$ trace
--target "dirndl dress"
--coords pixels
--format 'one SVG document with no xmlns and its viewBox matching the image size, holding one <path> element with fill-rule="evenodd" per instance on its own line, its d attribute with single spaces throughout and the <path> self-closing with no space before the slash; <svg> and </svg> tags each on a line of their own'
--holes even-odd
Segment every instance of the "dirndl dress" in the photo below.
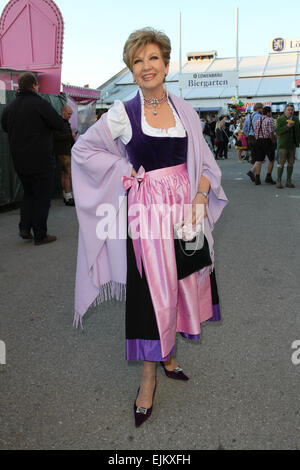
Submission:
<svg viewBox="0 0 300 470">
<path fill-rule="evenodd" d="M 153 137 L 143 133 L 141 122 L 141 102 L 138 94 L 134 99 L 125 103 L 125 107 L 132 129 L 132 137 L 126 148 L 128 157 L 136 172 L 139 172 L 139 178 L 129 178 L 128 201 L 128 222 L 130 228 L 132 219 L 130 215 L 132 206 L 141 204 L 143 208 L 139 220 L 139 239 L 128 236 L 127 241 L 126 332 L 126 360 L 167 361 L 174 353 L 176 332 L 180 332 L 187 339 L 200 340 L 201 321 L 220 321 L 219 299 L 214 271 L 199 285 L 197 272 L 179 281 L 177 275 L 174 246 L 173 226 L 182 219 L 183 206 L 190 203 L 190 184 L 186 165 L 187 157 L 187 137 Z M 176 208 L 166 217 L 165 210 L 171 206 Z"/>
</svg>

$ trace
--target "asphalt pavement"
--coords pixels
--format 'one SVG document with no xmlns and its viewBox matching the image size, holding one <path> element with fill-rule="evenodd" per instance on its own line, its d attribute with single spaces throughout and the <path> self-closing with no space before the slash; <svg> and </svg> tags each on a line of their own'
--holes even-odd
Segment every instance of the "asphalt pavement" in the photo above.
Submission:
<svg viewBox="0 0 300 470">
<path fill-rule="evenodd" d="M 140 429 L 134 427 L 133 406 L 141 371 L 141 363 L 125 361 L 124 303 L 110 302 L 103 305 L 99 311 L 91 311 L 84 320 L 84 331 L 73 328 L 73 297 L 76 261 L 78 227 L 74 208 L 64 206 L 60 200 L 53 201 L 49 219 L 49 233 L 58 236 L 57 242 L 42 247 L 18 238 L 18 210 L 0 214 L 1 243 L 0 248 L 0 340 L 6 344 L 6 365 L 0 365 L 0 449 L 105 449 L 116 450 L 147 449 L 151 450 L 236 449 L 300 449 L 300 365 L 292 362 L 293 342 L 300 339 L 299 285 L 300 275 L 299 249 L 300 229 L 300 161 L 296 162 L 294 174 L 295 189 L 278 189 L 270 185 L 255 186 L 246 175 L 250 165 L 237 163 L 235 154 L 230 153 L 228 161 L 218 161 L 223 173 L 223 186 L 230 201 L 215 228 L 216 271 L 222 310 L 222 321 L 218 324 L 209 323 L 203 326 L 200 342 L 187 341 L 178 335 L 176 357 L 190 379 L 186 382 L 172 381 L 165 376 L 161 367 L 157 367 L 157 387 L 152 416 Z"/>
</svg>

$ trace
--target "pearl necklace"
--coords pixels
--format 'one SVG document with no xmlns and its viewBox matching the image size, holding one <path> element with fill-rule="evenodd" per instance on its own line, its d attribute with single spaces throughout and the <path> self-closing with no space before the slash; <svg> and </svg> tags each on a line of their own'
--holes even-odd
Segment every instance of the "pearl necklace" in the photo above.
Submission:
<svg viewBox="0 0 300 470">
<path fill-rule="evenodd" d="M 158 112 L 157 109 L 160 109 L 160 105 L 164 102 L 167 101 L 167 96 L 165 92 L 164 95 L 161 99 L 156 98 L 156 97 L 148 99 L 144 98 L 144 102 L 145 106 L 152 107 L 152 108 L 154 107 L 153 115 L 156 116 L 157 116 Z"/>
</svg>

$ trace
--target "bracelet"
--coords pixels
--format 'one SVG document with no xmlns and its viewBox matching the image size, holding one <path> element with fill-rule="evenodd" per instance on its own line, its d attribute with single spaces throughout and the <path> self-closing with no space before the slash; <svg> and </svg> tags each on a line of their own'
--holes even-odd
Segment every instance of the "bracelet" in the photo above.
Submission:
<svg viewBox="0 0 300 470">
<path fill-rule="evenodd" d="M 208 194 L 206 192 L 202 191 L 197 191 L 197 194 L 201 194 L 202 195 L 207 199 L 208 199 Z"/>
</svg>

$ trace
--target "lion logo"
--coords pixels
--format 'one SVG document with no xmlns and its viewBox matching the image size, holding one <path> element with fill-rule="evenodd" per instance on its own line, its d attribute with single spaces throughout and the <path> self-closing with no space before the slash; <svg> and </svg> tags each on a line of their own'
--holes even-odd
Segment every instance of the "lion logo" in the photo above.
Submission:
<svg viewBox="0 0 300 470">
<path fill-rule="evenodd" d="M 272 45 L 273 51 L 278 52 L 280 52 L 284 50 L 285 44 L 285 40 L 282 38 L 277 38 L 273 40 Z"/>
</svg>

